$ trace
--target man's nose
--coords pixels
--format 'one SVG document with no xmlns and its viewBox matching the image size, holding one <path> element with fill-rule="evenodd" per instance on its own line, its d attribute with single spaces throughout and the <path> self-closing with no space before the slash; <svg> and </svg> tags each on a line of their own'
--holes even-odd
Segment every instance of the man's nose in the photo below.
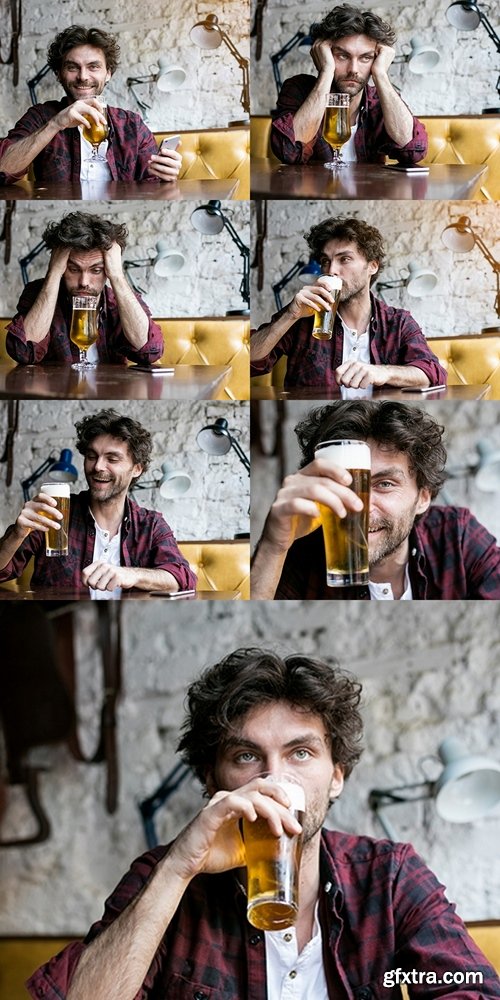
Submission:
<svg viewBox="0 0 500 1000">
<path fill-rule="evenodd" d="M 98 471 L 100 470 L 104 471 L 106 468 L 106 461 L 104 457 L 103 456 L 99 456 L 95 459 L 94 464 L 94 471 Z"/>
<path fill-rule="evenodd" d="M 340 268 L 339 264 L 335 261 L 332 261 L 329 266 L 327 271 L 328 275 L 335 276 L 339 276 L 340 274 Z"/>
</svg>

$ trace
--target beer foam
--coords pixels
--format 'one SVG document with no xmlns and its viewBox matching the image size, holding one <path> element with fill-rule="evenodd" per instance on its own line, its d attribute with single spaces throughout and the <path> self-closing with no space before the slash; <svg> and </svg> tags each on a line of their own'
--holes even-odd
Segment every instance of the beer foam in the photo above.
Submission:
<svg viewBox="0 0 500 1000">
<path fill-rule="evenodd" d="M 69 483 L 57 483 L 46 483 L 41 485 L 40 492 L 53 497 L 70 497 L 70 487 Z"/>
<path fill-rule="evenodd" d="M 299 784 L 289 781 L 285 777 L 276 781 L 276 784 L 285 791 L 290 801 L 290 809 L 294 811 L 305 811 L 305 793 L 303 787 Z"/>
<path fill-rule="evenodd" d="M 347 469 L 371 469 L 371 456 L 369 447 L 365 442 L 357 441 L 349 441 L 338 444 L 325 442 L 324 446 L 318 448 L 315 452 L 315 457 L 328 459 L 338 466 Z"/>
<path fill-rule="evenodd" d="M 342 288 L 342 280 L 339 276 L 327 275 L 321 275 L 317 280 L 317 284 L 323 285 L 332 291 L 336 291 Z"/>
</svg>

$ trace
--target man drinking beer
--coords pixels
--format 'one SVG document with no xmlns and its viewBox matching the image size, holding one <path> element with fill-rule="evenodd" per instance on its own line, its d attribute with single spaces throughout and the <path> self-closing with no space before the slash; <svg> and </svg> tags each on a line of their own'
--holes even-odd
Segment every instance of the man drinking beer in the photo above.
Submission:
<svg viewBox="0 0 500 1000">
<path fill-rule="evenodd" d="M 18 578 L 33 557 L 34 561 L 32 585 L 56 591 L 67 588 L 83 591 L 90 587 L 92 598 L 119 598 L 123 589 L 173 592 L 196 588 L 196 578 L 179 550 L 172 531 L 160 513 L 141 507 L 128 496 L 129 489 L 149 466 L 152 448 L 151 434 L 135 420 L 108 409 L 87 416 L 76 423 L 78 451 L 84 456 L 84 471 L 89 490 L 71 495 L 67 554 L 58 558 L 46 553 L 45 533 L 62 520 L 55 497 L 42 492 L 25 503 L 15 523 L 9 527 L 0 542 L 0 582 Z"/>
<path fill-rule="evenodd" d="M 422 409 L 398 402 L 341 401 L 315 409 L 295 428 L 303 456 L 300 470 L 285 479 L 271 508 L 256 552 L 251 574 L 253 599 L 324 599 L 421 600 L 500 599 L 500 550 L 495 539 L 465 507 L 430 505 L 445 481 L 446 451 L 442 442 L 443 428 Z M 329 587 L 322 529 L 318 525 L 321 506 L 329 508 L 342 521 L 349 513 L 363 511 L 363 503 L 351 488 L 353 478 L 346 468 L 320 457 L 319 443 L 347 439 L 368 443 L 371 454 L 371 483 L 368 524 L 369 583 L 367 587 Z"/>
<path fill-rule="evenodd" d="M 109 221 L 99 216 L 81 212 L 68 213 L 59 223 L 50 223 L 43 234 L 43 239 L 51 253 L 49 265 L 45 278 L 30 282 L 25 288 L 18 303 L 18 311 L 8 327 L 6 342 L 8 354 L 19 364 L 71 364 L 79 359 L 79 349 L 70 339 L 73 296 L 91 295 L 98 298 L 97 341 L 87 352 L 88 359 L 124 365 L 127 360 L 147 364 L 157 361 L 163 353 L 163 337 L 161 329 L 152 319 L 148 308 L 138 293 L 132 291 L 122 269 L 122 251 L 126 244 L 127 230 L 125 225 Z"/>
<path fill-rule="evenodd" d="M 419 326 L 408 311 L 390 307 L 374 296 L 370 289 L 384 262 L 385 253 L 382 235 L 376 228 L 358 218 L 327 218 L 312 228 L 305 238 L 313 256 L 321 265 L 322 277 L 300 289 L 289 304 L 252 334 L 250 345 L 251 375 L 260 375 L 270 372 L 281 356 L 287 355 L 286 388 L 298 386 L 365 388 L 369 386 L 425 387 L 446 384 L 447 375 L 430 348 Z M 315 316 L 333 310 L 335 302 L 338 307 L 329 339 L 315 337 Z M 328 286 L 327 279 L 336 278 L 340 283 L 340 292 Z"/>
<path fill-rule="evenodd" d="M 299 654 L 282 657 L 262 648 L 238 649 L 201 675 L 188 690 L 188 714 L 178 748 L 205 788 L 210 800 L 169 846 L 156 847 L 137 859 L 108 900 L 103 918 L 92 926 L 84 942 L 75 942 L 35 973 L 26 985 L 32 997 L 59 1000 L 277 1000 L 286 996 L 300 1000 L 352 1000 L 385 996 L 384 974 L 393 967 L 435 972 L 434 985 L 425 987 L 425 997 L 459 996 L 456 985 L 443 985 L 442 972 L 457 969 L 467 983 L 466 973 L 480 971 L 481 987 L 466 986 L 467 999 L 500 997 L 500 982 L 445 896 L 442 886 L 409 844 L 398 844 L 324 829 L 324 821 L 361 754 L 362 722 L 359 707 L 361 685 L 351 676 L 322 661 Z M 260 863 L 280 876 L 272 862 L 273 843 L 298 837 L 302 840 L 297 912 L 294 923 L 280 931 L 257 930 L 247 920 L 248 856 L 242 836 L 248 837 L 252 827 L 268 830 L 260 845 Z M 293 812 L 292 782 L 302 787 L 305 807 L 299 823 Z M 287 791 L 280 781 L 283 770 L 292 778 Z M 424 996 L 423 988 L 410 994 Z"/>
<path fill-rule="evenodd" d="M 332 147 L 321 134 L 327 95 L 331 93 L 348 95 L 351 132 L 349 141 L 342 148 L 342 160 L 373 163 L 384 162 L 387 155 L 403 165 L 412 165 L 425 157 L 427 150 L 427 134 L 424 126 L 411 112 L 391 83 L 388 73 L 395 56 L 395 33 L 391 26 L 376 14 L 348 4 L 343 4 L 333 8 L 321 22 L 313 25 L 311 31 L 313 42 L 310 54 L 318 76 L 302 74 L 286 80 L 280 92 L 271 132 L 271 146 L 275 155 L 284 163 L 328 162 L 332 160 Z M 374 86 L 367 84 L 371 76 Z"/>
<path fill-rule="evenodd" d="M 60 101 L 51 101 L 31 107 L 0 142 L 0 183 L 12 183 L 21 178 L 32 164 L 36 181 L 89 181 L 93 182 L 158 180 L 171 183 L 177 179 L 182 161 L 180 154 L 174 150 L 159 151 L 154 137 L 137 113 L 109 106 L 104 110 L 98 97 L 118 66 L 120 50 L 116 38 L 100 29 L 74 25 L 59 33 L 48 48 L 47 61 L 65 91 L 65 98 Z M 101 159 L 92 156 L 92 143 L 82 134 L 90 123 L 107 126 L 108 136 L 100 145 Z"/>
</svg>

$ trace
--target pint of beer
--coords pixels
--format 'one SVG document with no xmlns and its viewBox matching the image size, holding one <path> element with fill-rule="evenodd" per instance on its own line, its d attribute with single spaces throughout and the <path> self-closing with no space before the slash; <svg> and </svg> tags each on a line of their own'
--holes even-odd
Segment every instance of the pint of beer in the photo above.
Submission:
<svg viewBox="0 0 500 1000">
<path fill-rule="evenodd" d="M 339 150 L 344 143 L 347 142 L 351 135 L 350 112 L 350 99 L 349 95 L 344 95 L 330 94 L 327 98 L 323 128 L 323 136 L 330 146 L 334 149 Z"/>
<path fill-rule="evenodd" d="M 57 500 L 57 508 L 63 515 L 62 520 L 59 520 L 52 515 L 52 519 L 60 525 L 59 530 L 55 529 L 49 529 L 46 533 L 46 556 L 68 556 L 68 550 L 69 516 L 70 510 L 70 488 L 69 483 L 60 483 L 50 482 L 41 485 L 40 492 L 48 495 Z M 47 511 L 43 511 L 45 517 L 51 517 Z"/>
<path fill-rule="evenodd" d="M 352 481 L 349 488 L 355 492 L 363 502 L 363 508 L 360 512 L 348 511 L 346 516 L 341 518 L 329 507 L 319 503 L 325 548 L 328 586 L 337 587 L 360 585 L 367 585 L 369 577 L 369 563 L 368 546 L 371 462 L 370 450 L 366 442 L 353 440 L 336 440 L 319 443 L 315 451 L 315 458 L 325 459 L 351 473 Z"/>
<path fill-rule="evenodd" d="M 322 275 L 317 279 L 316 284 L 322 285 L 330 291 L 334 296 L 334 301 L 330 310 L 315 311 L 312 337 L 321 341 L 327 341 L 332 338 L 335 319 L 340 298 L 342 285 L 342 281 L 340 277 L 331 275 Z"/>
<path fill-rule="evenodd" d="M 284 832 L 279 838 L 272 833 L 266 819 L 260 817 L 253 822 L 242 819 L 242 832 L 245 848 L 247 867 L 247 918 L 252 925 L 264 930 L 279 930 L 294 925 L 298 914 L 298 883 L 302 844 L 302 835 L 290 835 Z M 290 810 L 300 823 L 305 809 L 305 796 L 303 787 L 291 776 L 285 775 L 277 779 L 269 776 L 268 780 L 273 780 L 283 788 L 290 800 Z"/>
<path fill-rule="evenodd" d="M 83 136 L 96 150 L 101 142 L 107 138 L 109 130 L 107 123 L 98 122 L 91 116 L 89 114 L 87 118 L 85 115 L 82 117 L 86 117 L 87 125 L 82 129 Z M 102 100 L 98 99 L 103 113 L 106 117 L 106 105 Z"/>
<path fill-rule="evenodd" d="M 97 312 L 98 296 L 93 296 L 83 295 L 81 296 L 73 296 L 73 307 L 70 334 L 70 339 L 77 346 L 80 351 L 86 352 L 91 345 L 97 340 L 98 333 L 97 318 Z"/>
</svg>

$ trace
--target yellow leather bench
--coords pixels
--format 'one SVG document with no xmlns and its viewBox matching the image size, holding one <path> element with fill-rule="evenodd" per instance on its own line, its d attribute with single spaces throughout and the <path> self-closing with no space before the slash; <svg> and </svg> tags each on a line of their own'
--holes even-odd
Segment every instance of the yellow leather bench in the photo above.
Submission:
<svg viewBox="0 0 500 1000">
<path fill-rule="evenodd" d="M 232 369 L 229 380 L 217 398 L 236 400 L 247 400 L 249 396 L 249 340 L 250 320 L 245 317 L 223 317 L 219 318 L 180 318 L 176 319 L 162 318 L 157 320 L 164 334 L 165 348 L 161 360 L 166 365 L 188 364 L 223 365 L 231 365 Z M 5 345 L 7 327 L 11 319 L 0 319 L 0 363 L 14 363 L 7 353 Z"/>
<path fill-rule="evenodd" d="M 23 984 L 36 969 L 73 940 L 74 938 L 24 937 L 0 938 L 0 1000 L 26 1000 L 27 995 Z M 467 924 L 468 931 L 473 939 L 500 975 L 500 921 L 480 921 Z M 403 986 L 403 992 L 407 989 Z"/>
<path fill-rule="evenodd" d="M 500 115 L 446 117 L 442 116 L 423 117 L 419 116 L 426 127 L 429 138 L 429 148 L 427 157 L 420 162 L 424 164 L 439 163 L 447 164 L 458 163 L 483 164 L 488 165 L 488 174 L 481 190 L 482 200 L 495 201 L 500 199 Z M 268 158 L 273 162 L 278 162 L 270 150 L 270 140 L 271 120 L 270 116 L 253 116 L 251 122 L 251 158 Z"/>
<path fill-rule="evenodd" d="M 197 589 L 205 591 L 240 591 L 241 599 L 250 600 L 250 540 L 228 540 L 216 541 L 196 541 L 178 542 L 180 551 L 198 577 Z M 0 588 L 22 593 L 29 589 L 34 563 L 31 559 L 19 579 L 1 583 Z"/>
<path fill-rule="evenodd" d="M 235 200 L 248 200 L 250 196 L 250 129 L 242 128 L 211 129 L 206 131 L 154 132 L 155 138 L 159 145 L 163 139 L 178 133 L 181 137 L 180 152 L 183 158 L 180 179 L 200 180 L 205 179 L 238 179 L 239 183 L 235 196 Z"/>
</svg>

